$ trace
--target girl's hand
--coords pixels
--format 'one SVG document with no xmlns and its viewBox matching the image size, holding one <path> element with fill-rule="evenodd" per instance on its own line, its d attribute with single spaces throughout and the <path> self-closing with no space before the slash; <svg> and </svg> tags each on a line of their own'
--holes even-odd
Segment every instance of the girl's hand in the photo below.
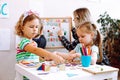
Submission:
<svg viewBox="0 0 120 80">
<path fill-rule="evenodd" d="M 70 56 L 66 59 L 70 61 L 73 60 L 73 59 L 78 57 L 79 59 L 80 55 L 79 53 L 75 53 L 73 54 L 67 54 Z"/>
<path fill-rule="evenodd" d="M 55 64 L 60 64 L 65 63 L 65 58 L 64 60 L 61 56 L 54 54 L 53 55 L 52 61 L 53 60 Z"/>
<path fill-rule="evenodd" d="M 46 61 L 50 61 L 53 60 L 47 57 L 45 57 L 44 60 Z"/>
</svg>

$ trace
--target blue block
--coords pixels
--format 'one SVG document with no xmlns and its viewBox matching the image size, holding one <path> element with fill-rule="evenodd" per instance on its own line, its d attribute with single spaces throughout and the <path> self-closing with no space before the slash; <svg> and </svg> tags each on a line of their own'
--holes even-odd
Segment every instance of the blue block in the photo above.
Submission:
<svg viewBox="0 0 120 80">
<path fill-rule="evenodd" d="M 42 65 L 39 65 L 41 66 L 36 69 L 38 70 L 42 70 Z"/>
</svg>

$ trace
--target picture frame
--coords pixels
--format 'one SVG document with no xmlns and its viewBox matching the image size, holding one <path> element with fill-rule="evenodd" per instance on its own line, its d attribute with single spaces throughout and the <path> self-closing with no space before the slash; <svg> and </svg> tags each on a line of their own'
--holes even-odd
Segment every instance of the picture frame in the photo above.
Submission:
<svg viewBox="0 0 120 80">
<path fill-rule="evenodd" d="M 45 37 L 47 42 L 46 47 L 47 49 L 56 48 L 64 48 L 64 47 L 60 41 L 58 37 L 58 33 L 57 35 L 58 31 L 58 30 L 62 29 L 63 32 L 65 37 L 67 38 L 65 39 L 68 39 L 71 43 L 71 32 L 72 22 L 72 18 L 70 17 L 42 17 L 41 20 L 43 27 L 43 33 Z"/>
</svg>

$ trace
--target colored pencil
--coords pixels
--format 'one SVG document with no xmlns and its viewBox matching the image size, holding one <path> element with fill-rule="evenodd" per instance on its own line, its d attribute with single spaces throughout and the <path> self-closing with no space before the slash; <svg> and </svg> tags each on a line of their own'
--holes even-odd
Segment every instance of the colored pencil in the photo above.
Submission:
<svg viewBox="0 0 120 80">
<path fill-rule="evenodd" d="M 82 46 L 82 51 L 83 55 L 85 55 L 84 48 Z"/>
<path fill-rule="evenodd" d="M 82 51 L 82 48 L 80 47 L 81 54 L 84 55 Z"/>
<path fill-rule="evenodd" d="M 83 48 L 85 56 L 87 56 L 87 52 L 85 47 L 83 45 Z"/>
</svg>

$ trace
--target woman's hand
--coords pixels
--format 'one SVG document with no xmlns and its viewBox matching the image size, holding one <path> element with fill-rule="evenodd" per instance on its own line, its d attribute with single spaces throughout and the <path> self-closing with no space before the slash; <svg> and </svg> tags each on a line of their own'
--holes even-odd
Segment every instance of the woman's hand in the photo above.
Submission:
<svg viewBox="0 0 120 80">
<path fill-rule="evenodd" d="M 64 31 L 63 33 L 62 29 L 58 30 L 58 34 L 57 32 L 58 36 L 64 36 Z"/>
</svg>

